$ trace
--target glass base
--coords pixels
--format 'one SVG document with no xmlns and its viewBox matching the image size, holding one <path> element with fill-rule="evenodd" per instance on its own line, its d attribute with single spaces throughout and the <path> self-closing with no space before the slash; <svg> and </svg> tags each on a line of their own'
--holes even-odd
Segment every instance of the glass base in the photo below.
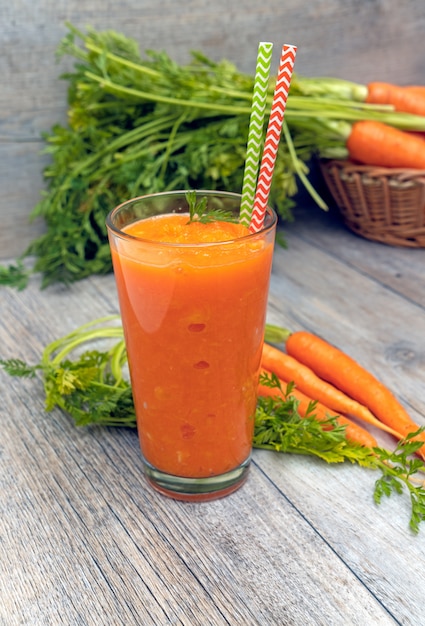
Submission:
<svg viewBox="0 0 425 626">
<path fill-rule="evenodd" d="M 144 469 L 147 480 L 152 487 L 163 495 L 177 500 L 202 502 L 221 498 L 232 493 L 241 487 L 247 479 L 251 457 L 248 457 L 242 464 L 230 471 L 224 474 L 203 478 L 189 478 L 172 475 L 161 471 L 155 468 L 144 460 Z"/>
</svg>

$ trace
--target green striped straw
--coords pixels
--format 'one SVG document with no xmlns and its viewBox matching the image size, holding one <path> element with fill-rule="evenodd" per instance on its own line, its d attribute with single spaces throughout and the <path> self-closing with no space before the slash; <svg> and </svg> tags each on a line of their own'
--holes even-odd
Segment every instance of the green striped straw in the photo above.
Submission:
<svg viewBox="0 0 425 626">
<path fill-rule="evenodd" d="M 267 95 L 273 44 L 268 42 L 260 42 L 258 48 L 257 61 L 253 92 L 251 113 L 248 134 L 247 150 L 242 189 L 242 193 L 240 213 L 240 222 L 245 225 L 249 226 L 254 203 L 260 159 L 263 134 L 266 100 Z"/>
</svg>

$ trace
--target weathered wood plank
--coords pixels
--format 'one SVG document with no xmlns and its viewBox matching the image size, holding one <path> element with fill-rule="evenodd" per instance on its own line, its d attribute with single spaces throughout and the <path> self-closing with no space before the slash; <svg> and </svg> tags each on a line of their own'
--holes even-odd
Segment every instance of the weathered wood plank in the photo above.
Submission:
<svg viewBox="0 0 425 626">
<path fill-rule="evenodd" d="M 324 469 L 319 461 L 295 457 L 274 455 L 257 451 L 255 460 L 292 504 L 318 532 L 353 572 L 364 583 L 397 623 L 409 626 L 414 626 L 422 620 L 423 603 L 422 599 L 425 592 L 425 578 L 415 565 L 417 559 L 425 558 L 425 547 L 423 537 L 414 537 L 408 528 L 410 509 L 408 496 L 384 499 L 379 506 L 373 503 L 374 482 L 377 477 L 372 471 L 350 466 L 334 466 Z"/>
<path fill-rule="evenodd" d="M 70 623 L 113 623 L 115 616 L 129 624 L 169 624 L 282 623 L 283 619 L 295 624 L 338 624 L 341 615 L 353 616 L 352 623 L 361 626 L 370 614 L 378 625 L 390 623 L 384 610 L 297 512 L 255 468 L 246 487 L 233 497 L 204 506 L 188 505 L 166 500 L 149 492 L 142 478 L 136 433 L 79 432 L 54 416 L 55 424 L 27 428 L 19 419 L 10 435 L 19 445 L 6 441 L 9 483 L 2 478 L 3 493 L 19 494 L 9 498 L 0 523 L 12 557 L 3 558 L 3 618 L 11 617 L 10 623 L 42 623 L 47 617 L 54 623 L 65 613 Z"/>
<path fill-rule="evenodd" d="M 40 623 L 48 617 L 53 620 L 65 611 L 74 622 L 91 624 L 96 617 L 118 616 L 127 623 L 235 624 L 385 624 L 401 623 L 414 626 L 421 617 L 425 580 L 415 565 L 425 557 L 423 536 L 414 538 L 408 529 L 409 505 L 403 498 L 394 498 L 376 508 L 372 500 L 374 473 L 354 467 L 329 467 L 313 460 L 255 451 L 253 472 L 246 486 L 230 498 L 200 506 L 167 501 L 148 491 L 141 476 L 137 437 L 134 432 L 95 429 L 77 430 L 58 412 L 45 416 L 41 391 L 34 382 L 11 379 L 0 373 L 3 392 L 0 479 L 7 497 L 0 520 L 1 535 L 7 538 L 6 575 L 0 578 L 9 623 Z M 293 328 L 310 328 L 345 349 L 394 389 L 418 420 L 425 420 L 423 382 L 424 316 L 413 317 L 419 306 L 378 282 L 371 271 L 360 271 L 325 246 L 317 246 L 305 229 L 301 237 L 296 231 L 288 233 L 288 250 L 277 249 L 271 285 L 269 320 Z M 113 277 L 91 278 L 68 289 L 56 286 L 39 293 L 36 277 L 27 292 L 2 291 L 0 306 L 1 357 L 20 357 L 35 362 L 45 344 L 91 319 L 118 311 Z M 396 364 L 389 357 L 407 323 L 417 362 Z M 385 320 L 376 314 L 386 310 Z M 52 546 L 46 554 L 46 541 Z"/>
<path fill-rule="evenodd" d="M 419 310 L 425 308 L 425 284 L 423 268 L 425 263 L 425 248 L 408 248 L 396 246 L 391 246 L 368 240 L 355 234 L 345 226 L 337 209 L 332 206 L 329 213 L 325 213 L 316 206 L 312 206 L 311 201 L 305 200 L 300 202 L 295 211 L 295 218 L 293 223 L 287 223 L 282 226 L 283 232 L 296 235 L 301 239 L 355 268 L 360 272 L 369 276 L 419 306 Z"/>
<path fill-rule="evenodd" d="M 392 389 L 419 425 L 425 425 L 425 400 L 423 383 L 425 372 L 425 317 L 422 297 L 414 297 L 413 292 L 424 295 L 425 280 L 422 268 L 425 251 L 405 251 L 363 241 L 337 224 L 332 225 L 325 216 L 311 219 L 306 218 L 286 230 L 288 248 L 276 253 L 270 297 L 270 320 L 294 329 L 305 328 L 317 333 L 348 352 Z M 407 525 L 410 513 L 409 500 L 391 499 L 376 507 L 372 498 L 375 477 L 366 470 L 348 467 L 333 467 L 324 481 L 316 478 L 325 476 L 319 462 L 289 458 L 279 460 L 267 454 L 257 454 L 256 461 L 271 479 L 306 517 L 355 573 L 361 578 L 399 623 L 414 625 L 420 617 L 422 602 L 417 600 L 425 591 L 425 576 L 418 574 L 414 564 L 419 555 L 425 555 L 425 545 L 422 537 L 413 539 Z M 381 445 L 394 446 L 391 437 L 373 431 Z M 397 281 L 392 270 L 397 265 L 405 280 Z M 396 562 L 399 554 L 403 554 L 402 576 Z M 400 590 L 401 576 L 404 584 Z"/>
<path fill-rule="evenodd" d="M 29 243 L 41 234 L 45 228 L 44 222 L 41 218 L 30 221 L 30 214 L 34 206 L 40 199 L 43 187 L 42 170 L 46 159 L 40 155 L 42 144 L 38 141 L 24 142 L 15 142 L 0 143 L 0 179 L 2 183 L 2 202 L 0 212 L 1 219 L 0 236 L 0 259 L 12 256 L 19 256 L 25 252 Z"/>
<path fill-rule="evenodd" d="M 357 579 L 305 518 L 301 508 L 297 509 L 255 465 L 247 485 L 231 497 L 204 505 L 186 504 L 163 499 L 149 490 L 141 477 L 141 460 L 135 431 L 104 429 L 76 429 L 60 411 L 45 416 L 41 389 L 33 382 L 7 378 L 2 371 L 0 483 L 3 495 L 0 527 L 3 570 L 0 576 L 2 604 L 0 616 L 7 624 L 57 622 L 65 614 L 70 623 L 92 624 L 121 622 L 151 624 L 322 624 L 338 626 L 341 622 L 363 626 L 369 618 L 379 625 L 393 624 L 393 619 L 362 582 Z M 114 312 L 116 301 L 112 277 L 88 280 L 68 290 L 52 288 L 40 293 L 36 281 L 22 294 L 3 289 L 0 325 L 3 357 L 18 356 L 34 361 L 47 342 L 100 314 Z M 314 479 L 328 484 L 328 468 L 319 469 Z"/>
</svg>

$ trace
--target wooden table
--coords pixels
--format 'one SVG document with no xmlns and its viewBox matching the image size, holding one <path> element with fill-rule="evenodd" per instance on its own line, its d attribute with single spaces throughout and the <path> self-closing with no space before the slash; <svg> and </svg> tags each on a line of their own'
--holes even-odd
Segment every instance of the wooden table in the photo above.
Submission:
<svg viewBox="0 0 425 626">
<path fill-rule="evenodd" d="M 60 410 L 44 413 L 42 388 L 38 381 L 11 378 L 1 371 L 0 490 L 0 624 L 5 625 L 215 625 L 229 624 L 359 626 L 398 624 L 417 626 L 424 623 L 425 591 L 425 525 L 417 537 L 408 528 L 410 507 L 406 497 L 393 496 L 377 507 L 372 500 L 375 472 L 349 465 L 329 466 L 313 459 L 255 450 L 248 483 L 232 496 L 206 504 L 181 503 L 157 495 L 144 483 L 136 431 L 98 428 L 77 429 Z M 390 386 L 420 424 L 425 424 L 425 250 L 393 248 L 364 240 L 347 231 L 337 218 L 311 209 L 298 212 L 294 223 L 284 229 L 289 248 L 276 250 L 270 296 L 269 321 L 294 329 L 305 328 L 318 333 L 351 354 Z M 17 357 L 35 363 L 46 344 L 96 317 L 118 311 L 113 276 L 91 278 L 68 289 L 59 286 L 40 291 L 37 277 L 22 293 L 4 287 L 0 293 L 0 358 Z M 377 434 L 381 444 L 389 441 Z"/>
</svg>

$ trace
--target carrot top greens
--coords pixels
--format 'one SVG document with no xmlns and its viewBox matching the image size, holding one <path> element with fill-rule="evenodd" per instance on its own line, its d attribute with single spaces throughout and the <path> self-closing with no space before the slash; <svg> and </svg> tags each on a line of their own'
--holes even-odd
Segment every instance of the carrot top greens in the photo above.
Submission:
<svg viewBox="0 0 425 626">
<path fill-rule="evenodd" d="M 186 199 L 188 203 L 189 213 L 189 218 L 190 222 L 194 221 L 198 221 L 202 223 L 206 223 L 216 221 L 224 221 L 238 223 L 238 215 L 235 216 L 233 212 L 220 208 L 212 208 L 208 206 L 208 200 L 206 196 L 202 196 L 198 201 L 197 196 L 197 192 L 194 190 L 190 190 L 186 192 Z"/>
<path fill-rule="evenodd" d="M 0 364 L 11 376 L 34 377 L 40 372 L 43 381 L 46 412 L 58 407 L 72 417 L 76 426 L 85 426 L 93 424 L 116 427 L 137 427 L 131 388 L 127 374 L 127 359 L 120 316 L 113 315 L 95 320 L 80 327 L 46 346 L 38 364 L 30 365 L 19 359 L 0 360 Z M 292 385 L 288 384 L 283 398 L 264 397 L 258 399 L 253 442 L 254 447 L 278 452 L 314 456 L 328 463 L 340 463 L 348 461 L 359 466 L 380 472 L 380 477 L 375 481 L 373 498 L 378 505 L 384 496 L 407 493 L 411 504 L 410 528 L 415 533 L 419 532 L 420 523 L 425 520 L 425 495 L 424 480 L 419 475 L 425 471 L 425 462 L 412 456 L 422 444 L 412 439 L 416 433 L 409 435 L 392 451 L 378 447 L 370 448 L 348 441 L 345 435 L 345 426 L 339 425 L 334 417 L 320 422 L 315 419 L 315 403 L 313 402 L 305 417 L 301 417 L 297 409 L 298 401 L 291 394 Z M 277 376 L 262 376 L 261 383 L 274 387 L 279 385 Z M 273 341 L 278 333 L 276 327 L 266 326 L 266 338 Z M 99 350 L 100 344 L 106 341 L 109 345 L 107 350 Z"/>
<path fill-rule="evenodd" d="M 112 266 L 105 224 L 106 213 L 126 199 L 141 195 L 176 189 L 219 189 L 240 193 L 242 187 L 254 77 L 240 71 L 227 59 L 216 63 L 201 52 L 192 52 L 190 63 L 178 64 L 162 51 L 147 50 L 142 56 L 135 41 L 113 30 L 99 32 L 91 28 L 84 33 L 68 22 L 68 31 L 58 47 L 58 56 L 74 63 L 74 67 L 61 77 L 68 82 L 68 124 L 56 123 L 43 137 L 50 160 L 44 170 L 45 189 L 31 216 L 45 219 L 45 232 L 31 243 L 23 256 L 34 258 L 34 267 L 25 271 L 18 265 L 0 270 L 0 284 L 14 284 L 22 288 L 31 271 L 42 273 L 43 286 L 56 282 L 70 283 L 94 274 L 110 273 Z M 363 103 L 365 87 L 337 79 L 293 76 L 274 170 L 270 201 L 283 221 L 291 219 L 295 196 L 300 183 L 321 209 L 327 206 L 309 179 L 309 169 L 312 156 L 343 158 L 347 156 L 345 142 L 354 121 L 374 119 L 404 129 L 425 131 L 425 117 L 395 112 L 391 106 Z M 270 110 L 274 90 L 271 83 L 266 106 Z"/>
</svg>

